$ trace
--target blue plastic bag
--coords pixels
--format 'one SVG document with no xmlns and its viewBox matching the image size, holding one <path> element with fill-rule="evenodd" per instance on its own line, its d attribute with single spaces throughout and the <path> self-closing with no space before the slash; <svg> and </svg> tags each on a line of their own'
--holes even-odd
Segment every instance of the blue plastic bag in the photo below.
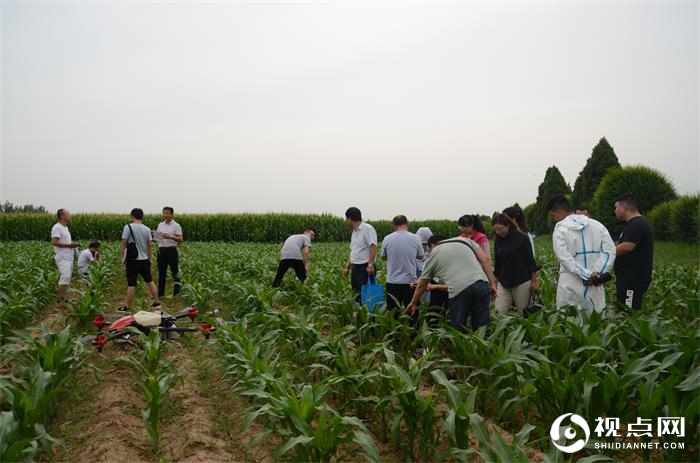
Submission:
<svg viewBox="0 0 700 463">
<path fill-rule="evenodd" d="M 367 284 L 362 286 L 361 291 L 361 303 L 367 306 L 368 310 L 373 313 L 375 312 L 377 308 L 383 304 L 385 296 L 384 291 L 384 286 L 379 284 L 372 284 L 369 276 L 368 275 Z"/>
</svg>

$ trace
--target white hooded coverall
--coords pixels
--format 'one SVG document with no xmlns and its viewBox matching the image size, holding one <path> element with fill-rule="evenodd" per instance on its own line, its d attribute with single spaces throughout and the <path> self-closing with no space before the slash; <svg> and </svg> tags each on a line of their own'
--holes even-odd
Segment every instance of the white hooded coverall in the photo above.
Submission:
<svg viewBox="0 0 700 463">
<path fill-rule="evenodd" d="M 591 278 L 592 272 L 604 273 L 609 271 L 612 267 L 615 259 L 615 245 L 607 229 L 599 222 L 586 216 L 572 214 L 557 223 L 552 236 L 554 252 L 560 264 L 556 301 L 557 309 L 571 304 L 588 313 L 593 309 L 600 313 L 605 306 L 605 294 L 603 285 L 597 286 L 584 286 L 583 281 Z"/>
</svg>

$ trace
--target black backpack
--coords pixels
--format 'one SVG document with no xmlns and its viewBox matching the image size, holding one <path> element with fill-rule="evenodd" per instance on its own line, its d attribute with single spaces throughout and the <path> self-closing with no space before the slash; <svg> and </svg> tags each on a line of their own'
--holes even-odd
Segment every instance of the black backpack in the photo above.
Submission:
<svg viewBox="0 0 700 463">
<path fill-rule="evenodd" d="M 138 249 L 135 241 L 129 242 L 127 239 L 126 254 L 126 260 L 136 260 L 138 256 Z M 129 237 L 133 240 L 133 231 L 130 224 L 128 224 L 129 229 L 130 233 Z"/>
</svg>

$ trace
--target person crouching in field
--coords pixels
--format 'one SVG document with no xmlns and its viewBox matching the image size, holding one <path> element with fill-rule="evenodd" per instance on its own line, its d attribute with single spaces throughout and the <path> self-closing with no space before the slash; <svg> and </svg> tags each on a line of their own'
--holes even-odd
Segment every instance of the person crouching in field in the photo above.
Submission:
<svg viewBox="0 0 700 463">
<path fill-rule="evenodd" d="M 361 212 L 357 207 L 349 207 L 345 214 L 347 226 L 352 229 L 350 248 L 350 257 L 346 263 L 342 273 L 345 279 L 351 272 L 351 286 L 356 295 L 357 302 L 361 302 L 361 290 L 362 286 L 367 284 L 368 280 L 374 285 L 376 276 L 375 264 L 377 253 L 377 235 L 375 230 L 370 224 L 363 222 Z"/>
<path fill-rule="evenodd" d="M 68 226 L 71 220 L 71 213 L 66 209 L 58 209 L 57 216 L 58 222 L 51 228 L 51 242 L 53 246 L 55 254 L 55 261 L 60 273 L 58 285 L 58 295 L 60 304 L 68 304 L 66 292 L 72 277 L 73 265 L 75 253 L 74 249 L 80 246 L 72 241 L 71 235 Z"/>
<path fill-rule="evenodd" d="M 435 245 L 419 279 L 412 300 L 405 310 L 411 317 L 415 314 L 420 298 L 427 287 L 431 279 L 436 278 L 443 284 L 447 285 L 449 297 L 448 302 L 448 312 L 453 328 L 463 332 L 467 319 L 471 317 L 471 324 L 473 331 L 488 324 L 490 320 L 490 299 L 496 296 L 496 286 L 490 263 L 485 253 L 478 244 L 467 238 L 458 237 L 441 241 Z"/>
<path fill-rule="evenodd" d="M 159 274 L 158 289 L 158 298 L 163 297 L 165 293 L 168 266 L 173 276 L 174 285 L 173 296 L 175 296 L 179 293 L 181 285 L 179 275 L 179 256 L 177 247 L 183 240 L 182 228 L 173 218 L 174 208 L 167 206 L 162 209 L 162 214 L 164 221 L 159 224 L 156 231 L 156 238 L 158 245 L 157 261 Z"/>
<path fill-rule="evenodd" d="M 88 275 L 91 262 L 100 261 L 100 252 L 99 254 L 100 243 L 96 241 L 91 243 L 90 243 L 89 247 L 80 252 L 77 265 L 78 270 L 78 274 L 82 277 L 86 277 Z"/>
<path fill-rule="evenodd" d="M 273 287 L 278 287 L 288 269 L 293 268 L 298 279 L 303 283 L 306 279 L 308 268 L 308 262 L 310 253 L 311 241 L 315 239 L 316 235 L 316 230 L 310 227 L 306 227 L 302 234 L 293 235 L 287 238 L 280 252 L 280 260 L 277 272 L 273 282 Z"/>
<path fill-rule="evenodd" d="M 398 215 L 392 219 L 393 232 L 385 237 L 382 242 L 381 253 L 381 259 L 387 262 L 386 288 L 386 304 L 387 310 L 392 310 L 398 307 L 404 307 L 410 303 L 414 291 L 412 284 L 417 280 L 417 270 L 416 261 L 422 261 L 424 256 L 423 246 L 419 237 L 408 230 L 408 219 L 403 215 Z M 395 313 L 397 319 L 399 314 Z"/>
<path fill-rule="evenodd" d="M 554 253 L 560 264 L 556 298 L 557 308 L 572 305 L 589 314 L 594 310 L 601 312 L 605 306 L 605 292 L 602 284 L 595 285 L 596 279 L 611 269 L 614 263 L 616 254 L 614 244 L 607 229 L 600 222 L 583 215 L 575 215 L 567 198 L 563 195 L 556 195 L 549 200 L 547 207 L 553 219 L 557 222 L 552 235 Z"/>
<path fill-rule="evenodd" d="M 132 223 L 124 226 L 120 247 L 120 256 L 125 265 L 127 283 L 126 306 L 121 307 L 117 310 L 129 312 L 134 299 L 138 275 L 140 275 L 147 286 L 153 302 L 151 308 L 156 309 L 161 307 L 157 294 L 157 289 L 152 277 L 151 269 L 152 247 L 152 234 L 150 229 L 142 223 L 144 213 L 142 209 L 136 208 L 131 211 Z"/>
</svg>

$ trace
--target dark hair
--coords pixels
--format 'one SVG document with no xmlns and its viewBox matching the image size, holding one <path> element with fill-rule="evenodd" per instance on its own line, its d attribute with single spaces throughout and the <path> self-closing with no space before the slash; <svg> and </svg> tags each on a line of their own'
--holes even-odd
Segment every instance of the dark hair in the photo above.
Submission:
<svg viewBox="0 0 700 463">
<path fill-rule="evenodd" d="M 351 207 L 346 210 L 345 215 L 346 218 L 351 220 L 354 221 L 362 221 L 362 217 L 361 212 L 357 207 Z"/>
<path fill-rule="evenodd" d="M 167 210 L 172 214 L 174 214 L 174 209 L 172 208 L 174 207 L 166 206 L 162 208 L 163 211 Z"/>
<path fill-rule="evenodd" d="M 57 219 L 60 221 L 65 211 L 65 209 L 61 208 L 57 210 Z"/>
<path fill-rule="evenodd" d="M 396 227 L 408 224 L 408 220 L 406 216 L 404 215 L 396 215 L 392 220 L 392 224 Z"/>
<path fill-rule="evenodd" d="M 311 227 L 306 227 L 304 230 L 304 232 L 309 231 L 313 231 L 315 238 L 318 234 L 315 228 Z"/>
<path fill-rule="evenodd" d="M 512 206 L 504 209 L 502 213 L 509 217 L 510 219 L 514 220 L 520 230 L 524 233 L 528 233 L 529 229 L 527 226 L 526 221 L 523 210 L 518 206 Z"/>
<path fill-rule="evenodd" d="M 458 219 L 458 224 L 464 227 L 469 226 L 482 233 L 486 235 L 486 230 L 481 220 L 478 215 L 464 215 Z"/>
<path fill-rule="evenodd" d="M 134 218 L 138 220 L 142 220 L 144 216 L 144 212 L 142 209 L 138 208 L 135 208 L 131 210 L 130 215 Z"/>
<path fill-rule="evenodd" d="M 448 237 L 444 235 L 440 234 L 433 234 L 428 240 L 428 245 L 433 245 L 437 244 L 442 241 L 443 241 L 449 238 Z"/>
<path fill-rule="evenodd" d="M 566 212 L 571 212 L 572 208 L 570 203 L 568 199 L 562 194 L 558 194 L 551 197 L 548 202 L 546 206 L 546 211 L 553 211 L 562 210 Z"/>
<path fill-rule="evenodd" d="M 100 243 L 96 241 L 95 241 L 91 243 L 90 242 L 89 248 L 98 248 L 100 247 Z"/>
<path fill-rule="evenodd" d="M 507 215 L 502 213 L 494 216 L 492 220 L 492 225 L 502 225 L 508 227 L 508 233 L 506 238 L 502 238 L 497 234 L 495 234 L 495 240 L 498 241 L 515 236 L 520 232 L 518 228 L 517 223 Z"/>
<path fill-rule="evenodd" d="M 581 210 L 590 212 L 590 210 L 587 206 L 583 205 L 579 205 L 575 207 L 575 210 Z"/>
<path fill-rule="evenodd" d="M 623 206 L 629 210 L 633 211 L 637 211 L 638 209 L 636 201 L 634 197 L 631 193 L 625 193 L 616 198 L 615 202 L 620 202 Z"/>
</svg>

